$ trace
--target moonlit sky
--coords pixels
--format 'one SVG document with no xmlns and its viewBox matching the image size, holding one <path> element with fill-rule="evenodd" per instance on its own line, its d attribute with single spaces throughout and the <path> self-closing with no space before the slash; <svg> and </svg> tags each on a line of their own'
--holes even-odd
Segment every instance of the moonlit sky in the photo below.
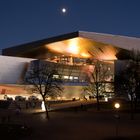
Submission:
<svg viewBox="0 0 140 140">
<path fill-rule="evenodd" d="M 80 30 L 85 31 L 97 32 L 102 33 L 109 33 L 113 34 L 140 37 L 140 0 L 0 0 L 0 49 L 4 48 L 25 43 L 42 39 L 59 35 Z M 62 8 L 66 8 L 67 12 L 62 14 Z"/>
</svg>

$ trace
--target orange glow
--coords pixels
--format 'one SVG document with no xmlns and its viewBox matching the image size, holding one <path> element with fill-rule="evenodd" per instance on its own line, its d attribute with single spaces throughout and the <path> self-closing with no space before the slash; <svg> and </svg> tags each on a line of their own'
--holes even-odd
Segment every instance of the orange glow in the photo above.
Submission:
<svg viewBox="0 0 140 140">
<path fill-rule="evenodd" d="M 59 53 L 64 54 L 70 56 L 72 56 L 82 58 L 90 58 L 91 56 L 88 52 L 88 47 L 90 42 L 85 39 L 78 37 L 76 38 L 70 39 L 58 42 L 52 43 L 45 46 L 50 50 L 50 51 Z"/>
<path fill-rule="evenodd" d="M 89 58 L 91 56 L 88 54 L 83 52 L 83 53 L 80 54 L 81 56 L 85 58 Z"/>
<path fill-rule="evenodd" d="M 69 41 L 67 51 L 68 53 L 75 54 L 79 54 L 80 49 L 78 45 L 78 39 L 72 39 L 70 40 Z"/>
<path fill-rule="evenodd" d="M 66 40 L 53 43 L 52 43 L 45 45 L 46 48 L 53 52 L 59 53 L 66 56 L 71 56 L 81 58 L 93 58 L 107 60 L 112 60 L 117 59 L 115 55 L 116 55 L 117 51 L 117 49 L 113 46 L 105 44 L 98 42 L 92 41 L 92 40 L 80 37 L 75 37 L 77 38 L 74 38 Z"/>
<path fill-rule="evenodd" d="M 66 47 L 64 43 L 62 42 L 54 42 L 56 43 L 52 43 L 48 45 L 45 46 L 49 49 L 49 50 L 55 52 L 62 53 L 62 54 L 66 52 Z"/>
</svg>

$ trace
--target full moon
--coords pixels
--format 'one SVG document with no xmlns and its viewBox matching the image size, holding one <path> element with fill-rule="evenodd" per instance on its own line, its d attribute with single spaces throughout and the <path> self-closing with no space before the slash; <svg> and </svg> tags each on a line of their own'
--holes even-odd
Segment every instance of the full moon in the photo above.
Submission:
<svg viewBox="0 0 140 140">
<path fill-rule="evenodd" d="M 66 8 L 62 8 L 62 13 L 66 13 L 67 9 L 66 11 Z"/>
</svg>

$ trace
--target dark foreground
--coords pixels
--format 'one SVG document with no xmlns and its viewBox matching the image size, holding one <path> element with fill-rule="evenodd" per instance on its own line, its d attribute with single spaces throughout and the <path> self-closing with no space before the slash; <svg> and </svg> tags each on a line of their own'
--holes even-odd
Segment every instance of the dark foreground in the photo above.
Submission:
<svg viewBox="0 0 140 140">
<path fill-rule="evenodd" d="M 17 115 L 13 112 L 8 110 L 7 115 L 11 114 L 10 115 L 9 123 L 17 123 L 24 124 L 30 128 L 32 130 L 30 135 L 23 137 L 19 137 L 16 139 L 31 140 L 140 140 L 140 113 L 136 114 L 134 120 L 131 120 L 128 112 L 126 113 L 120 113 L 120 119 L 116 119 L 114 116 L 116 112 L 109 110 L 103 110 L 99 111 L 99 112 L 94 109 L 89 108 L 87 111 L 83 110 L 85 111 L 79 110 L 81 111 L 74 110 L 64 111 L 50 112 L 50 121 L 46 120 L 45 115 L 45 113 L 31 113 L 21 112 L 21 114 Z M 7 138 L 3 136 L 1 139 L 5 140 Z M 118 132 L 115 131 L 118 126 Z M 11 139 L 13 139 L 12 136 Z"/>
</svg>

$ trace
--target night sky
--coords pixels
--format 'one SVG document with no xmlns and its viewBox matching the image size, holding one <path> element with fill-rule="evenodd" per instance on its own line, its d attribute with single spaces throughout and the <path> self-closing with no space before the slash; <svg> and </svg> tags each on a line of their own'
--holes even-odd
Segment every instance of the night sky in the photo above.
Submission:
<svg viewBox="0 0 140 140">
<path fill-rule="evenodd" d="M 67 33 L 80 30 L 85 31 L 97 32 L 102 33 L 109 33 L 113 34 L 140 37 L 140 0 L 0 0 L 0 49 L 29 42 Z M 67 11 L 65 14 L 61 12 L 61 8 L 66 7 Z"/>
</svg>

